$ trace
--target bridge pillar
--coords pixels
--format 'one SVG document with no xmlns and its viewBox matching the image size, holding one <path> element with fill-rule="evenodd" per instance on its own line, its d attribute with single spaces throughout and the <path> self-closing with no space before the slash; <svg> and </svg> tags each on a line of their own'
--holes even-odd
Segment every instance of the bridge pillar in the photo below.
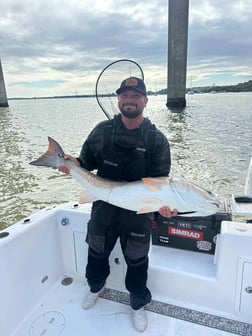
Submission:
<svg viewBox="0 0 252 336">
<path fill-rule="evenodd" d="M 186 107 L 186 101 L 185 97 L 186 91 L 186 82 L 187 60 L 187 52 L 188 30 L 188 22 L 189 4 L 189 0 L 169 0 L 168 27 L 168 82 L 167 107 L 172 109 L 173 108 L 178 108 L 180 109 Z"/>
<path fill-rule="evenodd" d="M 7 107 L 9 106 L 8 102 L 7 97 L 5 86 L 3 73 L 2 69 L 1 60 L 0 61 L 0 107 Z"/>
</svg>

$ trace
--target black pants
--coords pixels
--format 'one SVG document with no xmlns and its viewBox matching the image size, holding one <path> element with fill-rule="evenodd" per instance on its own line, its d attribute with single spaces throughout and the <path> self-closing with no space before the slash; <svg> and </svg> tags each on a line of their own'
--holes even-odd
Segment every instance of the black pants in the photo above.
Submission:
<svg viewBox="0 0 252 336">
<path fill-rule="evenodd" d="M 138 215 L 134 212 L 119 208 L 113 206 L 101 201 L 97 201 L 93 205 L 91 214 L 91 218 L 88 224 L 87 243 L 89 244 L 88 259 L 86 270 L 86 276 L 91 292 L 98 292 L 104 285 L 107 278 L 110 273 L 109 256 L 114 247 L 119 236 L 122 251 L 127 265 L 127 270 L 125 280 L 126 289 L 130 292 L 130 302 L 133 309 L 139 309 L 151 301 L 151 294 L 146 285 L 147 281 L 148 265 L 148 254 L 150 242 L 151 227 L 153 215 L 149 214 Z"/>
</svg>

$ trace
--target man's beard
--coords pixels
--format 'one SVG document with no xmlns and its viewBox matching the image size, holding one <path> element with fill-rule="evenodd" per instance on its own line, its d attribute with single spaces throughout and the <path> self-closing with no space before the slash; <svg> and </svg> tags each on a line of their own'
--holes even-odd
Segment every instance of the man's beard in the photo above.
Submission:
<svg viewBox="0 0 252 336">
<path fill-rule="evenodd" d="M 133 119 L 137 117 L 142 114 L 143 111 L 139 109 L 138 109 L 136 105 L 132 105 L 128 104 L 126 105 L 121 106 L 123 107 L 119 107 L 119 108 L 121 112 L 126 118 Z M 134 111 L 127 109 L 127 106 L 135 106 L 135 111 Z"/>
</svg>

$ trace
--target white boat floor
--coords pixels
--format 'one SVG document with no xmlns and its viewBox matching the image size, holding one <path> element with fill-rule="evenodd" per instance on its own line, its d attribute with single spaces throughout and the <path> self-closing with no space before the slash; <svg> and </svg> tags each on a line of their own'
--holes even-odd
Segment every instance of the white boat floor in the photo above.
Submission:
<svg viewBox="0 0 252 336">
<path fill-rule="evenodd" d="M 140 333 L 134 330 L 131 319 L 130 305 L 109 300 L 104 298 L 100 298 L 92 309 L 84 311 L 81 306 L 83 298 L 89 289 L 82 279 L 74 279 L 72 283 L 68 285 L 62 285 L 61 279 L 56 283 L 20 326 L 15 331 L 11 336 L 94 336 L 98 335 L 109 336 L 132 336 L 142 334 L 152 336 L 230 336 L 235 334 L 227 332 L 174 318 L 153 312 L 147 310 L 148 322 L 148 328 L 144 333 Z"/>
</svg>

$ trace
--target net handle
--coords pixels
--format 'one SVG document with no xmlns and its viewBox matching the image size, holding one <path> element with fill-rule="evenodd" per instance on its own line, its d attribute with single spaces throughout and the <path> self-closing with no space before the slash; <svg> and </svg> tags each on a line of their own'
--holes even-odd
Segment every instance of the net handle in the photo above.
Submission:
<svg viewBox="0 0 252 336">
<path fill-rule="evenodd" d="M 121 59 L 116 61 L 115 61 L 109 64 L 102 70 L 97 79 L 95 87 L 95 93 L 97 102 L 99 106 L 108 119 L 112 119 L 112 117 L 104 108 L 100 102 L 98 96 L 99 98 L 98 91 L 98 87 L 99 81 L 104 72 L 111 66 L 119 62 L 124 62 L 126 61 L 134 64 L 140 69 L 142 77 L 142 80 L 144 80 L 144 74 L 142 69 L 140 65 L 136 62 L 132 60 L 126 59 Z"/>
</svg>

